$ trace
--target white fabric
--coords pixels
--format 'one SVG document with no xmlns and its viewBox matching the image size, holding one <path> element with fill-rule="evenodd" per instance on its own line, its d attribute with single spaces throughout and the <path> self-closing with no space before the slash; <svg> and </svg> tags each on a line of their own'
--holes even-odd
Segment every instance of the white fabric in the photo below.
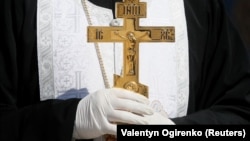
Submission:
<svg viewBox="0 0 250 141">
<path fill-rule="evenodd" d="M 83 98 L 78 105 L 73 135 L 74 139 L 91 139 L 99 137 L 106 134 L 116 135 L 117 130 L 116 125 L 111 123 L 119 123 L 140 124 L 145 124 L 149 121 L 151 122 L 150 118 L 146 119 L 138 115 L 147 115 L 149 116 L 153 114 L 153 110 L 148 105 L 149 102 L 148 99 L 141 95 L 122 89 L 112 88 L 110 89 L 106 89 L 100 90 Z"/>
<path fill-rule="evenodd" d="M 41 99 L 80 97 L 84 97 L 83 93 L 93 93 L 98 90 L 104 88 L 102 75 L 93 43 L 86 43 L 86 39 L 87 19 L 82 7 L 81 0 L 38 0 L 38 49 L 39 71 Z M 185 116 L 187 110 L 189 91 L 188 39 L 183 0 L 140 0 L 147 2 L 147 18 L 140 20 L 140 26 L 175 26 L 176 32 L 176 43 L 142 43 L 140 46 L 140 83 L 147 85 L 149 88 L 149 99 L 153 107 L 164 115 L 171 117 Z M 113 85 L 113 73 L 120 74 L 122 66 L 122 49 L 121 44 L 105 43 L 99 44 L 105 67 L 110 84 Z M 91 22 L 96 26 L 105 25 L 107 27 L 113 18 L 111 10 L 97 6 L 87 1 L 87 7 L 91 17 Z"/>
<path fill-rule="evenodd" d="M 156 112 L 155 112 L 151 115 L 145 115 L 144 118 L 145 122 L 146 120 L 146 125 L 175 125 L 175 123 L 170 119 L 160 113 Z"/>
</svg>

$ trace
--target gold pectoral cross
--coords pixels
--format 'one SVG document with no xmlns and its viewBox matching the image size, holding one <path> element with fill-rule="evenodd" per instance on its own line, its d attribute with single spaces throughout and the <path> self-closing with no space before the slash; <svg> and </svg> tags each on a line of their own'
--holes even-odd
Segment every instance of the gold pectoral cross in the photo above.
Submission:
<svg viewBox="0 0 250 141">
<path fill-rule="evenodd" d="M 116 18 L 123 18 L 124 20 L 123 26 L 108 27 L 98 26 L 88 26 L 88 42 L 123 42 L 124 46 L 123 65 L 123 76 L 114 75 L 114 87 L 124 88 L 141 94 L 148 97 L 148 87 L 144 85 L 139 83 L 139 42 L 175 42 L 175 28 L 171 26 L 146 27 L 139 26 L 139 18 L 146 18 L 147 11 L 146 2 L 139 2 L 139 0 L 123 0 L 123 2 L 116 2 Z"/>
</svg>

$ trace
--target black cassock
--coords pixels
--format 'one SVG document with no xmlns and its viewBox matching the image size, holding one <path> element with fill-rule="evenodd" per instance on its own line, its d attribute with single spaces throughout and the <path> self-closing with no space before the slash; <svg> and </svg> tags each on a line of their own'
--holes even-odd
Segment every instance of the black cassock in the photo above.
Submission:
<svg viewBox="0 0 250 141">
<path fill-rule="evenodd" d="M 250 124 L 250 63 L 249 52 L 242 42 L 240 37 L 228 18 L 225 13 L 223 0 L 184 0 L 187 23 L 189 45 L 190 83 L 190 87 L 188 111 L 188 116 L 173 119 L 176 124 Z M 61 100 L 54 100 L 40 101 L 39 90 L 37 54 L 36 18 L 37 0 L 1 0 L 1 16 L 0 27 L 1 31 L 0 64 L 0 141 L 7 141 L 21 140 L 28 141 L 47 141 L 51 140 L 70 141 L 72 137 L 72 133 L 76 109 L 79 99 Z M 114 5 L 107 0 L 92 0 L 96 4 L 113 9 Z"/>
</svg>

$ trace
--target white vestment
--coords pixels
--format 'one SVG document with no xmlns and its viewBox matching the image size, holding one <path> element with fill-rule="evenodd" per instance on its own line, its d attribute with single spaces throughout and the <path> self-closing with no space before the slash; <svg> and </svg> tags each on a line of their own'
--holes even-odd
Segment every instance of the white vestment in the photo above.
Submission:
<svg viewBox="0 0 250 141">
<path fill-rule="evenodd" d="M 40 88 L 41 100 L 56 98 L 81 98 L 98 90 L 105 88 L 103 79 L 95 48 L 93 43 L 87 43 L 87 26 L 89 25 L 86 13 L 83 8 L 81 0 L 38 0 L 38 10 L 37 21 L 38 27 L 37 31 L 38 39 L 38 52 Z M 189 76 L 188 43 L 187 31 L 184 7 L 183 0 L 140 0 L 147 2 L 147 18 L 140 20 L 140 26 L 175 26 L 176 34 L 176 43 L 140 43 L 139 73 L 140 83 L 149 86 L 149 98 L 153 107 L 160 112 L 171 117 L 178 117 L 186 115 L 189 95 Z M 98 43 L 110 86 L 113 86 L 113 74 L 120 74 L 122 67 L 122 43 Z M 87 1 L 86 3 L 92 25 L 97 26 L 108 26 L 113 18 L 112 10 L 97 6 Z M 118 19 L 122 24 L 122 20 Z"/>
</svg>

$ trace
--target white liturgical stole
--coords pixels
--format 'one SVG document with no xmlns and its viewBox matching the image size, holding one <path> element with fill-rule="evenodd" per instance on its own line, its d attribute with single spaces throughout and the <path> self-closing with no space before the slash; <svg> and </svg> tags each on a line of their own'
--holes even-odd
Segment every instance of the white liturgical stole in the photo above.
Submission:
<svg viewBox="0 0 250 141">
<path fill-rule="evenodd" d="M 90 21 L 93 26 L 109 26 L 114 17 L 111 10 L 97 6 L 86 0 L 86 4 L 84 9 L 81 0 L 38 0 L 37 30 L 38 46 L 39 75 L 41 100 L 56 98 L 60 99 L 75 98 L 81 98 L 98 90 L 105 88 L 102 73 L 94 43 L 87 43 L 87 27 Z M 176 37 L 174 43 L 140 43 L 139 62 L 139 82 L 148 86 L 150 92 L 148 92 L 152 107 L 164 114 L 172 118 L 186 115 L 189 95 L 189 71 L 188 48 L 188 41 L 184 5 L 183 0 L 140 0 L 147 2 L 147 17 L 140 20 L 140 26 L 175 26 Z M 104 68 L 108 78 L 108 82 L 112 88 L 113 82 L 113 74 L 121 75 L 123 54 L 122 43 L 98 43 L 102 60 L 104 64 Z M 122 19 L 117 19 L 122 27 Z"/>
</svg>

